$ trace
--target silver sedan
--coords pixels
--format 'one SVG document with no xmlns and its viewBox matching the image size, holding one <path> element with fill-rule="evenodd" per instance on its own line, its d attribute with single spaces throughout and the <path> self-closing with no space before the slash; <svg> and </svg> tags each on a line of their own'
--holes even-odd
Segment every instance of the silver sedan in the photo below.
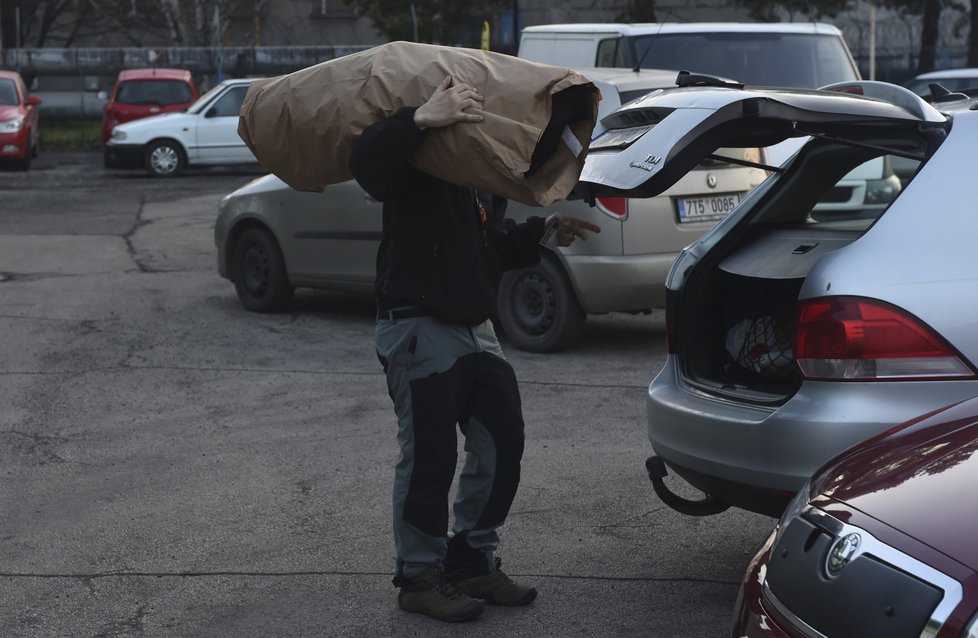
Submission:
<svg viewBox="0 0 978 638">
<path fill-rule="evenodd" d="M 855 82 L 818 91 L 721 88 L 674 89 L 651 95 L 606 118 L 610 136 L 624 137 L 644 112 L 669 115 L 625 149 L 594 140 L 581 177 L 580 190 L 589 195 L 655 196 L 711 147 L 811 136 L 797 155 L 710 232 L 684 251 L 669 273 L 667 314 L 669 357 L 648 391 L 648 434 L 654 453 L 647 464 L 654 487 L 666 503 L 687 514 L 711 514 L 731 506 L 777 515 L 814 469 L 849 446 L 913 417 L 978 394 L 978 266 L 972 246 L 978 223 L 972 209 L 976 194 L 970 171 L 973 141 L 978 135 L 978 115 L 970 98 L 932 106 L 902 87 L 876 82 Z M 907 184 L 888 207 L 828 212 L 817 207 L 852 169 L 880 158 L 899 158 L 914 165 Z M 707 495 L 698 500 L 679 495 L 663 479 L 670 469 Z M 669 158 L 653 171 L 633 169 L 635 161 L 653 151 Z"/>
<path fill-rule="evenodd" d="M 666 273 L 680 250 L 712 227 L 768 175 L 762 169 L 733 162 L 762 160 L 757 146 L 723 152 L 696 165 L 670 188 L 655 198 L 599 197 L 592 206 L 581 200 L 559 202 L 541 210 L 510 201 L 506 215 L 518 221 L 532 215 L 545 216 L 557 210 L 601 226 L 602 232 L 555 252 L 543 249 L 539 266 L 506 273 L 499 292 L 498 320 L 507 336 L 520 348 L 541 353 L 569 347 L 580 335 L 588 314 L 615 312 L 643 312 L 664 306 Z M 222 202 L 215 228 L 219 274 L 233 281 L 243 306 L 259 313 L 286 308 L 296 286 L 364 294 L 371 293 L 381 229 L 381 206 L 352 181 L 331 185 L 321 194 L 294 191 L 274 176 L 263 177 L 226 196 Z M 601 116 L 655 88 L 674 84 L 676 71 L 594 69 L 583 71 L 602 89 Z"/>
</svg>

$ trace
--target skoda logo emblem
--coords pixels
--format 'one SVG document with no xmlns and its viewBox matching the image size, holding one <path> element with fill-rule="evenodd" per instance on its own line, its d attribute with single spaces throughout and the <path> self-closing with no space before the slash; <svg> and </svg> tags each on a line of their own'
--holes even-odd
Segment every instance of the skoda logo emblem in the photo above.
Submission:
<svg viewBox="0 0 978 638">
<path fill-rule="evenodd" d="M 861 541 L 860 536 L 854 532 L 843 537 L 838 538 L 832 546 L 826 560 L 826 572 L 829 577 L 834 577 L 838 575 L 847 564 L 854 556 L 857 551 Z"/>
<path fill-rule="evenodd" d="M 712 174 L 707 174 L 706 181 L 709 188 L 716 188 L 717 184 L 717 180 L 716 176 Z"/>
</svg>

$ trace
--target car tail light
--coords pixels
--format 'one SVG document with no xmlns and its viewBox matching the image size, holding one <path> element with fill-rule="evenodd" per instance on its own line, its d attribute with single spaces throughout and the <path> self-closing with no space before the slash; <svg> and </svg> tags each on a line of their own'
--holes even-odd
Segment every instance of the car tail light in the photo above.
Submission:
<svg viewBox="0 0 978 638">
<path fill-rule="evenodd" d="M 622 221 L 626 219 L 628 214 L 628 202 L 627 198 L 611 197 L 600 197 L 596 199 L 596 206 L 602 212 L 617 220 Z"/>
<path fill-rule="evenodd" d="M 810 300 L 802 303 L 799 313 L 795 345 L 795 357 L 803 375 L 810 379 L 869 381 L 975 378 L 974 370 L 950 345 L 919 319 L 896 307 L 877 300 L 851 297 L 831 297 Z"/>
<path fill-rule="evenodd" d="M 832 90 L 838 92 L 862 96 L 864 94 L 864 90 L 862 86 L 856 85 L 844 85 L 846 86 L 841 86 L 831 89 Z"/>
</svg>

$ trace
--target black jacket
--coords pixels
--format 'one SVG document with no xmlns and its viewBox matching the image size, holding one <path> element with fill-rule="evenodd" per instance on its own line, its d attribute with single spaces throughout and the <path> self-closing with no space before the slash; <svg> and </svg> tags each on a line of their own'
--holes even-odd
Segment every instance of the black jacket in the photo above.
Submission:
<svg viewBox="0 0 978 638">
<path fill-rule="evenodd" d="M 382 309 L 405 305 L 418 305 L 447 321 L 474 325 L 494 315 L 498 285 L 502 270 L 533 265 L 539 262 L 539 241 L 543 234 L 544 220 L 535 216 L 518 225 L 511 220 L 491 220 L 486 217 L 472 189 L 456 186 L 420 171 L 409 163 L 427 135 L 415 125 L 413 119 L 415 108 L 402 108 L 391 116 L 369 126 L 355 142 L 350 159 L 350 169 L 357 181 L 372 197 L 383 202 L 383 238 L 378 252 L 375 291 Z"/>
</svg>

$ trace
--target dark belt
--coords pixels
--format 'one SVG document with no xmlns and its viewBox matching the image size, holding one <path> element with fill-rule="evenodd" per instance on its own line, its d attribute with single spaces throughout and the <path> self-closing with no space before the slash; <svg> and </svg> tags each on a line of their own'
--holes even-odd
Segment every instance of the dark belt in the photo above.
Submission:
<svg viewBox="0 0 978 638">
<path fill-rule="evenodd" d="M 398 308 L 378 311 L 378 319 L 391 320 L 432 316 L 432 312 L 426 309 L 418 307 L 407 307 L 405 308 Z"/>
</svg>

